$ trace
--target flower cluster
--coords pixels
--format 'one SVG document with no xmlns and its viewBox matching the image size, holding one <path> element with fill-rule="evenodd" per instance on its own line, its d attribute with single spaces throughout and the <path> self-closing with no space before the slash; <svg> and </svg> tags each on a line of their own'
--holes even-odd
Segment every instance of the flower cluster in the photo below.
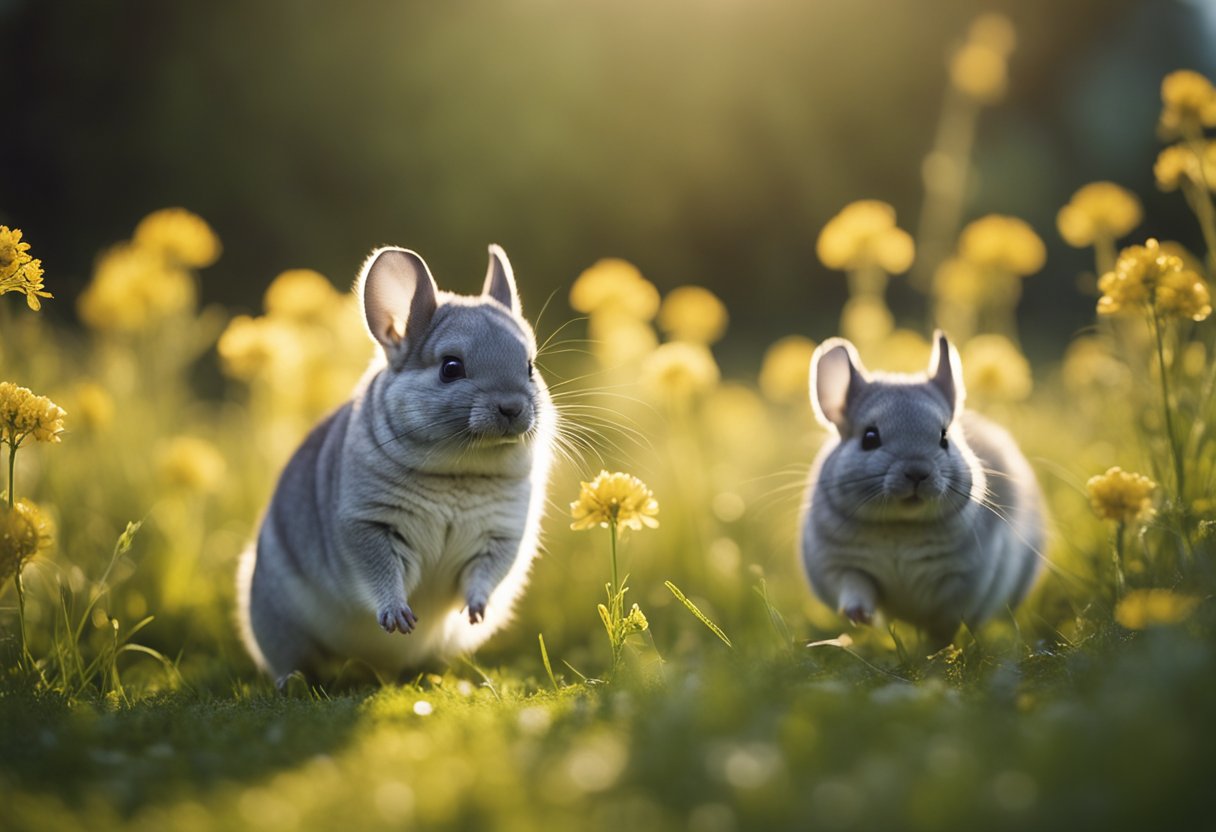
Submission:
<svg viewBox="0 0 1216 832">
<path fill-rule="evenodd" d="M 808 397 L 809 369 L 816 345 L 813 341 L 801 336 L 794 335 L 782 338 L 768 348 L 764 356 L 758 381 L 761 390 L 769 400 L 785 403 L 805 403 Z"/>
<path fill-rule="evenodd" d="M 213 444 L 201 438 L 189 436 L 179 436 L 163 445 L 158 454 L 159 477 L 166 486 L 183 491 L 200 493 L 214 491 L 221 484 L 226 468 L 225 458 Z"/>
<path fill-rule="evenodd" d="M 1042 270 L 1046 257 L 1046 249 L 1041 239 L 1027 223 L 1016 217 L 992 214 L 978 219 L 968 224 L 961 233 L 959 241 L 959 253 L 966 261 L 978 267 L 1007 274 L 1026 276 Z"/>
<path fill-rule="evenodd" d="M 9 382 L 0 382 L 0 441 L 15 449 L 28 436 L 32 436 L 36 441 L 59 442 L 64 426 L 65 411 L 46 397 L 37 395 L 28 389 Z"/>
<path fill-rule="evenodd" d="M 31 310 L 38 311 L 41 307 L 41 298 L 49 298 L 54 296 L 44 290 L 42 265 L 40 259 L 33 258 L 28 254 L 30 245 L 22 240 L 22 230 L 0 225 L 0 295 L 10 292 L 18 292 L 25 295 L 27 304 Z"/>
<path fill-rule="evenodd" d="M 915 247 L 911 236 L 895 224 L 895 210 L 890 204 L 876 200 L 860 200 L 846 206 L 824 226 L 818 238 L 816 252 L 822 263 L 830 269 L 855 270 L 876 266 L 889 274 L 897 274 L 907 271 L 914 259 Z"/>
<path fill-rule="evenodd" d="M 18 500 L 10 507 L 7 502 L 0 503 L 0 586 L 22 570 L 26 562 L 48 546 L 51 538 L 49 523 L 45 516 L 35 504 L 25 499 Z"/>
<path fill-rule="evenodd" d="M 961 358 L 967 395 L 982 401 L 1004 401 L 1011 402 L 1024 400 L 1032 390 L 1032 377 L 1029 362 L 1013 342 L 1001 335 L 988 334 L 974 337 L 963 346 Z"/>
<path fill-rule="evenodd" d="M 659 311 L 661 295 L 633 264 L 618 258 L 606 258 L 598 261 L 579 275 L 571 289 L 569 301 L 572 308 L 589 316 L 588 330 L 596 357 L 603 367 L 616 367 L 630 364 L 649 354 L 658 345 L 658 339 L 650 323 Z"/>
<path fill-rule="evenodd" d="M 1092 509 L 1099 518 L 1113 520 L 1123 523 L 1146 519 L 1153 514 L 1152 495 L 1158 485 L 1147 476 L 1126 471 L 1115 465 L 1104 474 L 1091 477 L 1086 486 Z"/>
<path fill-rule="evenodd" d="M 990 104 L 997 102 L 1003 97 L 1007 84 L 1007 61 L 1016 46 L 1016 33 L 1009 19 L 999 14 L 991 13 L 982 15 L 972 23 L 966 41 L 951 57 L 949 69 L 951 83 L 953 87 L 979 103 Z"/>
<path fill-rule="evenodd" d="M 659 346 L 645 358 L 642 364 L 640 380 L 641 384 L 654 398 L 674 404 L 684 402 L 713 388 L 719 381 L 720 371 L 709 349 L 702 344 L 673 341 Z"/>
<path fill-rule="evenodd" d="M 211 265 L 220 254 L 219 240 L 203 220 L 183 209 L 165 209 L 149 215 L 139 223 L 131 241 L 118 244 L 100 257 L 95 267 L 92 280 L 77 302 L 79 315 L 88 326 L 103 332 L 132 333 L 143 331 L 181 314 L 193 311 L 197 302 L 197 291 L 192 270 Z"/>
<path fill-rule="evenodd" d="M 1144 589 L 1131 591 L 1119 601 L 1115 610 L 1115 620 L 1126 629 L 1141 630 L 1157 626 L 1166 626 L 1180 623 L 1188 618 L 1198 606 L 1201 599 L 1197 597 L 1162 589 Z"/>
<path fill-rule="evenodd" d="M 1109 182 L 1094 182 L 1080 188 L 1059 212 L 1057 218 L 1057 226 L 1062 238 L 1071 246 L 1079 248 L 1090 246 L 1100 240 L 1115 240 L 1127 234 L 1141 222 L 1143 214 L 1141 204 L 1134 194 L 1119 185 Z"/>
<path fill-rule="evenodd" d="M 1187 135 L 1206 127 L 1216 126 L 1216 89 L 1208 79 L 1199 73 L 1189 70 L 1179 70 L 1166 75 L 1162 82 L 1161 93 L 1163 108 L 1160 116 L 1159 127 L 1163 136 Z"/>
<path fill-rule="evenodd" d="M 1181 187 L 1204 185 L 1208 190 L 1216 190 L 1216 142 L 1204 140 L 1201 144 L 1199 153 L 1186 144 L 1175 144 L 1162 149 L 1154 165 L 1154 174 L 1158 188 L 1167 192 L 1176 190 Z"/>
<path fill-rule="evenodd" d="M 591 482 L 582 482 L 578 499 L 571 503 L 572 529 L 581 530 L 596 527 L 620 527 L 640 530 L 643 526 L 654 528 L 658 526 L 657 514 L 660 508 L 651 491 L 640 479 L 626 473 L 601 471 Z"/>
<path fill-rule="evenodd" d="M 1098 313 L 1108 315 L 1129 311 L 1146 306 L 1162 317 L 1188 319 L 1200 322 L 1211 313 L 1210 293 L 1206 284 L 1196 271 L 1188 268 L 1179 256 L 1165 252 L 1156 239 L 1150 239 L 1142 246 L 1130 246 L 1121 252 L 1114 269 L 1101 277 L 1098 286 L 1102 294 L 1097 306 Z"/>
<path fill-rule="evenodd" d="M 699 286 L 681 286 L 669 292 L 662 302 L 658 315 L 658 325 L 671 339 L 697 344 L 710 345 L 720 339 L 726 330 L 729 318 L 726 307 L 718 297 L 708 290 Z"/>
</svg>

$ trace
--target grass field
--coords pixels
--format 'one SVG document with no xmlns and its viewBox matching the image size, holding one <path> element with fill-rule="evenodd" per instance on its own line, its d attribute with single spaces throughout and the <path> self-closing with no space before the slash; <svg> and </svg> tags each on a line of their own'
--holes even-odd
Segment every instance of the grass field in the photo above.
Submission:
<svg viewBox="0 0 1216 832">
<path fill-rule="evenodd" d="M 515 622 L 479 653 L 403 680 L 292 682 L 282 694 L 256 672 L 236 634 L 233 572 L 281 467 L 309 426 L 347 395 L 372 350 L 344 277 L 294 270 L 269 282 L 262 316 L 198 305 L 198 282 L 222 247 L 205 221 L 183 210 L 156 211 L 102 258 L 78 308 L 82 329 L 52 326 L 36 308 L 55 292 L 50 253 L 0 228 L 0 379 L 34 392 L 0 386 L 0 429 L 9 462 L 0 549 L 4 593 L 0 722 L 0 827 L 5 829 L 612 828 L 719 830 L 783 828 L 866 829 L 1201 826 L 1211 810 L 1205 800 L 1216 732 L 1216 564 L 1215 341 L 1208 290 L 1216 249 L 1207 139 L 1216 93 L 1200 76 L 1171 76 L 1163 89 L 1162 129 L 1174 136 L 1157 164 L 1158 183 L 1188 199 L 1209 250 L 1195 253 L 1135 236 L 1141 217 L 1136 197 L 1108 183 L 1080 192 L 1059 217 L 1065 241 L 1094 250 L 1095 322 L 1060 355 L 1031 367 L 1023 355 L 1016 314 L 1021 282 L 1043 268 L 1043 242 L 1021 221 L 995 215 L 947 231 L 954 256 L 920 279 L 913 259 L 926 243 L 900 230 L 889 207 L 869 200 L 846 207 L 817 238 L 821 261 L 845 273 L 852 295 L 839 324 L 871 367 L 913 372 L 926 366 L 928 319 L 947 328 L 961 350 L 971 405 L 1012 429 L 1035 468 L 1052 516 L 1039 582 L 1021 607 L 927 658 L 910 627 L 853 628 L 812 598 L 796 556 L 799 507 L 810 462 L 823 436 L 806 399 L 811 342 L 797 332 L 778 340 L 751 373 L 723 378 L 713 347 L 729 324 L 729 312 L 704 288 L 659 293 L 629 262 L 602 259 L 571 280 L 569 297 L 532 298 L 518 263 L 525 307 L 544 343 L 538 364 L 554 390 L 564 425 L 543 547 Z M 625 532 L 619 543 L 635 631 L 610 644 L 597 611 L 610 575 L 608 531 L 571 529 L 570 504 L 600 468 L 639 476 L 658 500 L 658 527 Z M 898 326 L 884 295 L 889 278 L 912 268 L 925 303 Z"/>
</svg>

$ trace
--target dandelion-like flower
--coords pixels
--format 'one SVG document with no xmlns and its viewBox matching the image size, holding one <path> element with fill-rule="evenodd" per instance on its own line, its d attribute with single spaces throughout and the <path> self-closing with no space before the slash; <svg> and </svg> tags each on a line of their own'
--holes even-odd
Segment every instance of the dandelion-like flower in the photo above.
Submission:
<svg viewBox="0 0 1216 832">
<path fill-rule="evenodd" d="M 281 273 L 272 282 L 265 293 L 263 305 L 268 315 L 304 322 L 312 322 L 325 319 L 340 301 L 341 297 L 329 280 L 319 273 L 309 269 L 293 269 Z"/>
<path fill-rule="evenodd" d="M 719 340 L 726 330 L 728 319 L 727 309 L 720 299 L 710 291 L 700 286 L 682 286 L 671 291 L 663 300 L 658 315 L 658 326 L 673 339 L 700 344 L 711 344 Z"/>
<path fill-rule="evenodd" d="M 290 324 L 275 318 L 263 317 L 255 318 L 245 315 L 238 315 L 231 320 L 218 341 L 217 348 L 224 372 L 231 377 L 248 382 L 264 375 L 271 377 L 279 375 L 278 371 L 285 362 L 290 362 L 300 354 L 297 332 Z"/>
<path fill-rule="evenodd" d="M 1141 630 L 1157 626 L 1166 626 L 1180 623 L 1190 617 L 1200 602 L 1200 598 L 1163 589 L 1144 589 L 1131 591 L 1118 602 L 1115 611 L 1115 620 L 1126 629 Z"/>
<path fill-rule="evenodd" d="M 658 291 L 633 264 L 618 258 L 607 258 L 600 260 L 580 274 L 572 286 L 569 299 L 571 307 L 582 313 L 593 314 L 606 312 L 623 314 L 640 321 L 651 321 L 659 309 L 660 300 Z"/>
<path fill-rule="evenodd" d="M 1211 313 L 1210 293 L 1206 284 L 1196 271 L 1187 268 L 1179 256 L 1165 252 L 1156 239 L 1150 239 L 1142 246 L 1130 246 L 1121 251 L 1114 270 L 1100 277 L 1098 287 L 1102 294 L 1097 306 L 1098 314 L 1115 314 L 1131 310 L 1138 306 L 1147 305 L 1160 315 L 1202 321 Z"/>
<path fill-rule="evenodd" d="M 1216 126 L 1216 90 L 1210 80 L 1198 72 L 1187 70 L 1178 70 L 1165 76 L 1160 87 L 1163 106 L 1159 122 L 1161 133 L 1166 136 L 1184 135 L 1202 128 Z"/>
<path fill-rule="evenodd" d="M 158 457 L 158 470 L 161 481 L 169 487 L 197 493 L 215 491 L 221 483 L 226 469 L 225 459 L 213 444 L 201 438 L 189 436 L 180 436 L 173 439 L 161 448 Z"/>
<path fill-rule="evenodd" d="M 830 269 L 851 270 L 877 266 L 889 274 L 898 274 L 908 270 L 914 258 L 915 248 L 911 235 L 895 225 L 896 215 L 893 206 L 878 200 L 859 200 L 846 206 L 824 226 L 817 240 L 816 251 L 821 262 Z"/>
<path fill-rule="evenodd" d="M 1004 95 L 1007 84 L 1007 61 L 1016 44 L 1016 32 L 1008 18 L 1000 14 L 990 13 L 977 18 L 970 27 L 967 40 L 951 57 L 949 68 L 951 84 L 959 91 L 980 103 L 989 104 L 997 102 Z"/>
<path fill-rule="evenodd" d="M 1160 152 L 1154 165 L 1154 174 L 1158 188 L 1163 191 L 1173 191 L 1187 184 L 1196 185 L 1204 185 L 1210 190 L 1216 190 L 1216 142 L 1204 141 L 1199 155 L 1187 144 L 1176 144 L 1165 148 Z"/>
<path fill-rule="evenodd" d="M 25 295 L 27 304 L 31 310 L 38 311 L 41 307 L 41 298 L 53 297 L 50 292 L 45 291 L 42 279 L 44 273 L 39 259 L 33 258 L 28 254 L 30 245 L 22 240 L 22 230 L 0 225 L 0 296 L 9 292 L 18 292 Z"/>
<path fill-rule="evenodd" d="M 976 266 L 1015 275 L 1026 276 L 1037 272 L 1043 267 L 1046 257 L 1046 249 L 1041 239 L 1027 223 L 1015 217 L 991 214 L 969 223 L 960 234 L 959 250 L 962 257 Z"/>
<path fill-rule="evenodd" d="M 680 342 L 669 342 L 660 346 L 645 359 L 642 365 L 640 383 L 656 397 L 673 402 L 682 402 L 712 389 L 719 381 L 720 371 L 709 349 L 703 345 Z"/>
<path fill-rule="evenodd" d="M 801 336 L 794 335 L 782 338 L 771 345 L 765 352 L 758 380 L 759 386 L 764 395 L 771 400 L 786 403 L 805 403 L 809 394 L 809 369 L 816 345 L 813 341 Z"/>
<path fill-rule="evenodd" d="M 582 482 L 579 497 L 570 507 L 573 522 L 570 527 L 576 531 L 597 527 L 621 527 L 639 530 L 643 527 L 656 528 L 659 524 L 656 516 L 659 510 L 659 505 L 650 489 L 639 478 L 620 472 L 610 473 L 604 470 L 589 482 Z"/>
<path fill-rule="evenodd" d="M 1142 216 L 1142 205 L 1133 193 L 1115 183 L 1103 181 L 1087 184 L 1074 193 L 1070 200 L 1057 214 L 1057 226 L 1062 238 L 1071 246 L 1080 248 L 1092 245 L 1100 239 L 1115 240 L 1127 234 L 1140 223 Z"/>
<path fill-rule="evenodd" d="M 989 334 L 974 337 L 965 344 L 961 352 L 961 362 L 963 367 L 965 387 L 969 395 L 984 401 L 1021 401 L 1030 394 L 1032 387 L 1032 377 L 1029 362 L 1013 342 L 1002 335 Z"/>
<path fill-rule="evenodd" d="M 212 229 L 202 218 L 183 208 L 168 208 L 153 212 L 139 222 L 133 236 L 133 242 L 138 246 L 158 253 L 171 263 L 186 268 L 203 268 L 211 265 L 219 258 L 221 251 L 220 241 Z"/>
<path fill-rule="evenodd" d="M 192 310 L 196 302 L 196 288 L 190 274 L 167 260 L 155 249 L 124 243 L 114 247 L 99 259 L 91 282 L 78 300 L 78 311 L 82 320 L 89 326 L 100 331 L 130 333 L 142 331 L 182 312 Z"/>
<path fill-rule="evenodd" d="M 49 545 L 51 535 L 49 523 L 35 503 L 21 498 L 11 508 L 6 501 L 0 503 L 0 586 L 5 583 L 21 570 L 28 561 Z"/>
<path fill-rule="evenodd" d="M 868 294 L 859 294 L 850 298 L 845 304 L 842 310 L 840 324 L 840 332 L 846 338 L 859 344 L 872 343 L 886 338 L 895 328 L 895 319 L 882 297 Z"/>
<path fill-rule="evenodd" d="M 1157 485 L 1151 478 L 1137 473 L 1124 471 L 1119 466 L 1112 467 L 1104 474 L 1091 477 L 1086 486 L 1092 509 L 1099 518 L 1128 523 L 1146 519 L 1153 514 L 1152 497 Z"/>
<path fill-rule="evenodd" d="M 0 441 L 15 449 L 27 437 L 32 436 L 36 441 L 59 442 L 64 426 L 63 422 L 66 412 L 46 397 L 37 395 L 28 389 L 9 382 L 0 382 Z"/>
</svg>

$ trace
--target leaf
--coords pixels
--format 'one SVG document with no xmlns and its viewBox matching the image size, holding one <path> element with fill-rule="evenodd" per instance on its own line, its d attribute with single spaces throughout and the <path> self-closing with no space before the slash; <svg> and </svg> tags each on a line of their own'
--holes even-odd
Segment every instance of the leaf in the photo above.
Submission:
<svg viewBox="0 0 1216 832">
<path fill-rule="evenodd" d="M 665 585 L 682 604 L 699 620 L 717 636 L 727 646 L 733 649 L 733 645 L 731 641 L 718 625 L 711 620 L 675 585 L 670 581 L 665 581 Z"/>
<path fill-rule="evenodd" d="M 559 691 L 559 686 L 552 669 L 549 657 L 542 633 L 538 633 L 538 639 L 543 663 L 547 673 L 554 688 L 555 692 Z"/>
</svg>

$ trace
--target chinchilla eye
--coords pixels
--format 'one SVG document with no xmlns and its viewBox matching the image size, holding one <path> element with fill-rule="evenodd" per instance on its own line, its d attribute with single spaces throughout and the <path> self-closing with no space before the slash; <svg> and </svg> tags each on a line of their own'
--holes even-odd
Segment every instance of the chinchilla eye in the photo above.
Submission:
<svg viewBox="0 0 1216 832">
<path fill-rule="evenodd" d="M 941 433 L 940 446 L 943 449 L 947 449 L 949 444 L 947 437 L 947 430 L 944 426 Z"/>
<path fill-rule="evenodd" d="M 442 382 L 447 383 L 467 377 L 463 361 L 459 358 L 452 356 L 444 356 L 441 362 L 440 373 L 440 378 Z"/>
<path fill-rule="evenodd" d="M 881 446 L 881 440 L 877 426 L 868 426 L 864 431 L 862 436 L 861 445 L 862 449 L 868 451 L 876 449 Z"/>
<path fill-rule="evenodd" d="M 534 370 L 533 362 L 530 359 L 527 364 L 527 372 L 529 379 L 533 378 Z"/>
</svg>

